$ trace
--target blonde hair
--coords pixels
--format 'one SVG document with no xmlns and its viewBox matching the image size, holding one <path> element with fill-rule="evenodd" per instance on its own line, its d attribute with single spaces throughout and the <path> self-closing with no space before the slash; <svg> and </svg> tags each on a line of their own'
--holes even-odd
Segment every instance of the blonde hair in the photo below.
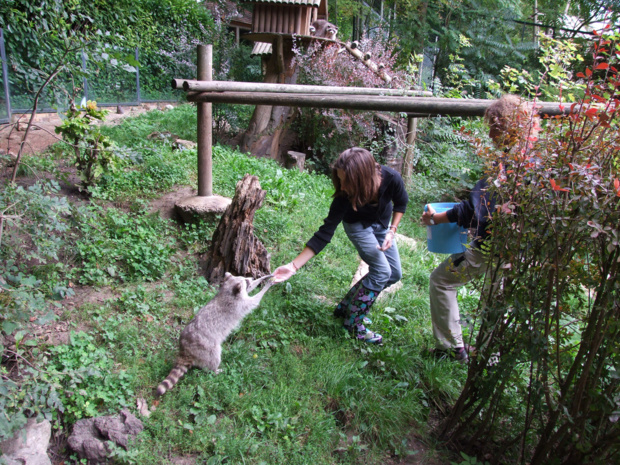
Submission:
<svg viewBox="0 0 620 465">
<path fill-rule="evenodd" d="M 371 202 L 378 193 L 381 182 L 381 177 L 380 166 L 375 160 L 373 156 L 368 150 L 357 147 L 353 147 L 342 152 L 333 165 L 332 170 L 332 181 L 335 188 L 335 192 L 334 197 L 344 195 L 348 195 L 349 199 L 355 211 L 359 207 Z M 342 189 L 341 183 L 337 173 L 338 170 L 343 171 L 349 192 L 345 193 Z"/>
<path fill-rule="evenodd" d="M 518 96 L 511 94 L 505 94 L 499 99 L 493 102 L 486 110 L 484 114 L 484 119 L 489 126 L 491 133 L 502 134 L 502 138 L 507 141 L 514 140 L 524 133 L 535 135 L 538 127 L 539 117 L 537 116 L 531 103 L 524 101 Z"/>
</svg>

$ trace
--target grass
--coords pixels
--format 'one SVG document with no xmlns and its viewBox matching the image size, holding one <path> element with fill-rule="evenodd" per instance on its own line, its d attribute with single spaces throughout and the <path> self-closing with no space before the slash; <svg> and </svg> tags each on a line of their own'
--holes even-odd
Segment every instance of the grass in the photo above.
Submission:
<svg viewBox="0 0 620 465">
<path fill-rule="evenodd" d="M 165 140 L 146 139 L 151 132 L 167 130 L 187 139 L 195 139 L 195 110 L 189 105 L 165 112 L 151 112 L 104 131 L 134 157 L 122 172 L 105 178 L 96 190 L 91 206 L 72 216 L 74 243 L 79 247 L 66 267 L 69 278 L 89 286 L 107 286 L 115 296 L 97 305 L 85 305 L 63 316 L 80 322 L 115 366 L 113 373 L 123 373 L 124 395 L 146 398 L 155 409 L 149 418 L 141 418 L 146 428 L 128 451 L 117 451 L 117 463 L 170 464 L 174 457 L 192 456 L 196 463 L 315 464 L 381 463 L 411 454 L 409 439 L 415 434 L 429 449 L 418 453 L 419 463 L 450 453 L 435 451 L 428 420 L 457 397 L 466 374 L 466 367 L 429 358 L 425 351 L 432 346 L 428 300 L 428 275 L 442 258 L 426 252 L 424 229 L 417 224 L 422 203 L 411 203 L 399 231 L 417 241 L 415 248 L 400 244 L 404 275 L 402 289 L 377 302 L 372 310 L 373 328 L 385 337 L 384 347 L 367 346 L 346 336 L 331 311 L 347 290 L 358 263 L 355 250 L 340 227 L 331 244 L 285 284 L 274 286 L 256 309 L 224 344 L 220 375 L 193 369 L 159 402 L 153 401 L 153 388 L 166 376 L 173 365 L 179 332 L 215 293 L 198 267 L 198 254 L 205 251 L 215 224 L 181 225 L 149 215 L 147 201 L 178 185 L 195 185 L 196 151 L 173 151 Z M 230 148 L 214 147 L 214 192 L 232 198 L 236 182 L 247 173 L 257 175 L 268 196 L 255 218 L 255 233 L 271 253 L 272 269 L 293 259 L 325 218 L 331 200 L 332 184 L 326 176 L 285 170 L 270 160 L 251 158 Z M 99 414 L 111 413 L 107 405 L 99 405 Z M 413 199 L 425 197 L 410 187 Z M 461 299 L 465 304 L 473 297 L 463 292 Z"/>
</svg>

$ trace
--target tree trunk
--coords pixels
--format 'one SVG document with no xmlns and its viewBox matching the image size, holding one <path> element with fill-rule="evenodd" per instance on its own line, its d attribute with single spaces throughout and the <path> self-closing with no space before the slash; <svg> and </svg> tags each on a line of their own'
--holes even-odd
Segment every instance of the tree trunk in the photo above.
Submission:
<svg viewBox="0 0 620 465">
<path fill-rule="evenodd" d="M 243 136 L 240 146 L 241 152 L 248 152 L 257 157 L 266 157 L 274 159 L 283 164 L 288 151 L 295 148 L 297 137 L 289 128 L 297 113 L 294 107 L 289 107 L 265 105 L 257 105 L 255 109 L 247 130 Z M 278 60 L 278 47 L 276 43 L 273 44 L 273 52 L 267 60 L 264 83 L 296 84 L 297 70 L 292 64 L 294 54 L 292 50 L 292 44 L 285 42 L 281 48 L 282 60 Z"/>
<path fill-rule="evenodd" d="M 270 257 L 264 246 L 253 234 L 253 221 L 256 210 L 261 207 L 267 191 L 261 189 L 258 177 L 246 174 L 244 178 L 237 183 L 235 195 L 230 205 L 222 217 L 212 239 L 212 243 L 207 257 L 206 274 L 207 280 L 213 284 L 220 283 L 226 271 L 237 276 L 244 276 L 257 278 L 270 273 Z"/>
</svg>

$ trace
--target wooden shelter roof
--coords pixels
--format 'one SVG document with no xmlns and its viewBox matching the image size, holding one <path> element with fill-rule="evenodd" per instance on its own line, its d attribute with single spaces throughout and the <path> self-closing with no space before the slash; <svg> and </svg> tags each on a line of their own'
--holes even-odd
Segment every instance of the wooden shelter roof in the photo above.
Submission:
<svg viewBox="0 0 620 465">
<path fill-rule="evenodd" d="M 277 4 L 292 5 L 309 6 L 318 8 L 323 0 L 244 0 L 245 2 L 252 3 L 268 3 Z"/>
<path fill-rule="evenodd" d="M 256 56 L 268 55 L 272 53 L 272 45 L 271 43 L 259 42 L 255 42 L 254 45 L 253 49 L 250 55 L 251 57 Z"/>
</svg>

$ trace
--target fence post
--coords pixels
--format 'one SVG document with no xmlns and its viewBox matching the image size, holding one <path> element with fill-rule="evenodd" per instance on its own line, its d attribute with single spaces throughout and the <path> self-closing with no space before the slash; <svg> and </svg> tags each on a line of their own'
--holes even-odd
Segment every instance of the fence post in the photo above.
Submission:
<svg viewBox="0 0 620 465">
<path fill-rule="evenodd" d="M 2 63 L 2 72 L 4 92 L 5 97 L 7 114 L 8 122 L 12 121 L 11 120 L 11 111 L 10 98 L 8 78 L 8 71 L 5 48 L 3 30 L 4 29 L 0 28 L 0 56 Z"/>
<path fill-rule="evenodd" d="M 139 65 L 135 67 L 136 69 L 136 74 L 137 94 L 137 103 L 140 104 L 141 100 L 140 84 Z M 139 48 L 140 47 L 136 46 L 135 51 L 135 59 L 137 63 L 139 59 Z"/>
<path fill-rule="evenodd" d="M 88 95 L 88 80 L 86 76 L 87 75 L 87 71 L 86 54 L 83 48 L 81 52 L 82 58 L 82 68 L 85 75 L 83 79 L 84 93 L 84 97 L 87 101 L 89 100 Z"/>
</svg>

